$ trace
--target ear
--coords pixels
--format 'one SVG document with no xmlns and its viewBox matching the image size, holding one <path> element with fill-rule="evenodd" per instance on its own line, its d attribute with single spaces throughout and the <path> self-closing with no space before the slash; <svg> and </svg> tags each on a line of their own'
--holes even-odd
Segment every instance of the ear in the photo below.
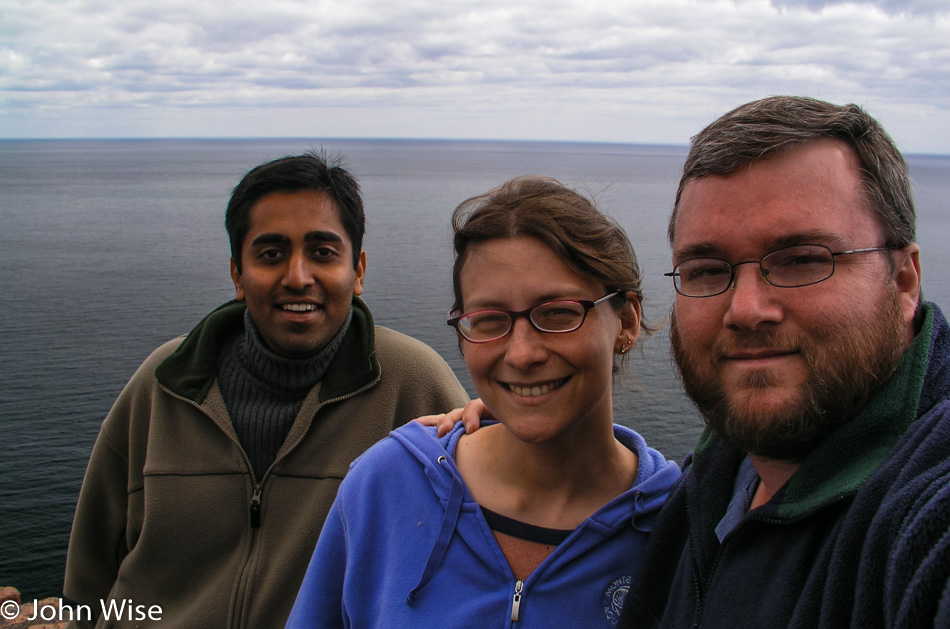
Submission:
<svg viewBox="0 0 950 629">
<path fill-rule="evenodd" d="M 639 337 L 642 314 L 642 308 L 640 302 L 635 292 L 630 291 L 625 292 L 626 301 L 619 311 L 619 316 L 621 324 L 620 331 L 615 348 L 615 352 L 619 354 L 628 352 L 636 343 Z"/>
<path fill-rule="evenodd" d="M 236 299 L 239 301 L 243 301 L 245 297 L 244 292 L 241 273 L 238 270 L 237 265 L 233 257 L 230 260 L 230 274 L 236 290 Z"/>
<path fill-rule="evenodd" d="M 366 263 L 366 255 L 365 250 L 361 250 L 357 264 L 355 268 L 355 277 L 354 281 L 353 294 L 357 296 L 361 295 L 363 291 L 363 283 L 365 275 Z"/>
<path fill-rule="evenodd" d="M 914 319 L 921 296 L 921 280 L 920 249 L 918 243 L 912 243 L 900 250 L 904 254 L 897 262 L 895 282 L 904 319 L 907 324 L 910 338 L 914 336 Z"/>
</svg>

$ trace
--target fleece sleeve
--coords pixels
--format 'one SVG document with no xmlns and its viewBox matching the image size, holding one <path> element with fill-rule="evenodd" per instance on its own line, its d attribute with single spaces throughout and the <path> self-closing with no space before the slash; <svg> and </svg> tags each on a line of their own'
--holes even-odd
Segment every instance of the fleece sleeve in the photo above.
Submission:
<svg viewBox="0 0 950 629">
<path fill-rule="evenodd" d="M 64 587 L 64 596 L 77 603 L 88 605 L 95 611 L 100 609 L 100 601 L 108 598 L 117 578 L 119 567 L 136 541 L 135 537 L 141 529 L 141 520 L 144 515 L 142 465 L 155 392 L 154 368 L 178 343 L 171 342 L 156 350 L 138 369 L 117 399 L 102 425 L 87 467 L 79 497 L 68 546 Z"/>
<path fill-rule="evenodd" d="M 64 592 L 66 597 L 78 603 L 89 605 L 94 611 L 100 608 L 100 600 L 107 599 L 117 577 L 119 567 L 127 551 L 126 539 L 128 499 L 128 461 L 126 453 L 110 439 L 104 429 L 99 434 L 84 477 L 68 546 Z M 122 421 L 114 415 L 122 410 L 114 408 L 106 422 Z"/>
<path fill-rule="evenodd" d="M 417 340 L 382 327 L 377 327 L 376 332 L 378 358 L 381 368 L 383 380 L 396 405 L 393 415 L 393 429 L 423 415 L 443 413 L 466 404 L 470 399 L 450 367 L 436 351 Z"/>
<path fill-rule="evenodd" d="M 950 608 L 950 461 L 946 461 L 920 478 L 920 491 L 905 515 L 891 554 L 885 578 L 885 616 L 888 620 L 888 626 L 948 626 L 939 620 Z"/>
</svg>

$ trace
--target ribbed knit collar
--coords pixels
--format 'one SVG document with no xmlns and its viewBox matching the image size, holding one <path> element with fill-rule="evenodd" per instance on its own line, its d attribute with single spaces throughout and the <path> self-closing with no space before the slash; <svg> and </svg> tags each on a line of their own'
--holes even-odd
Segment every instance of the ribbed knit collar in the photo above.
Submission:
<svg viewBox="0 0 950 629">
<path fill-rule="evenodd" d="M 245 333 L 239 344 L 237 355 L 250 374 L 261 382 L 278 390 L 296 393 L 309 391 L 315 384 L 321 380 L 340 347 L 352 319 L 352 306 L 344 322 L 338 331 L 323 348 L 313 355 L 302 358 L 290 358 L 278 355 L 267 347 L 251 317 L 249 311 L 245 311 L 244 321 Z"/>
</svg>

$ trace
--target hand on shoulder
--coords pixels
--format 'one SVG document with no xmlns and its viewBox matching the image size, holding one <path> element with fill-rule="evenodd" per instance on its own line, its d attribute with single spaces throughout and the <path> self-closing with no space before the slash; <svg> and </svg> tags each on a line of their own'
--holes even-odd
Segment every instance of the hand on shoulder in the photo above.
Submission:
<svg viewBox="0 0 950 629">
<path fill-rule="evenodd" d="M 465 427 L 466 434 L 470 434 L 478 430 L 482 419 L 489 419 L 493 417 L 479 397 L 462 407 L 454 409 L 446 413 L 423 416 L 413 420 L 427 426 L 438 426 L 437 434 L 440 438 L 452 430 L 456 423 L 462 421 Z"/>
</svg>

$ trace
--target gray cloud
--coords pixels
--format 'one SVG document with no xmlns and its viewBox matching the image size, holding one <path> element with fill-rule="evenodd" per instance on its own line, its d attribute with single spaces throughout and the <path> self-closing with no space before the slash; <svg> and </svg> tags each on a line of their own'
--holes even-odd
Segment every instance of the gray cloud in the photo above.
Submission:
<svg viewBox="0 0 950 629">
<path fill-rule="evenodd" d="M 108 107 L 114 120 L 119 109 L 134 128 L 136 111 L 171 119 L 176 108 L 192 112 L 179 118 L 183 136 L 199 125 L 196 111 L 204 107 L 223 124 L 241 120 L 230 134 L 261 135 L 285 133 L 274 108 L 319 111 L 332 109 L 343 133 L 361 135 L 380 126 L 380 111 L 391 123 L 389 135 L 420 133 L 417 123 L 401 126 L 401 120 L 429 120 L 436 135 L 452 122 L 474 133 L 513 129 L 545 134 L 544 120 L 567 120 L 565 139 L 656 139 L 616 136 L 610 125 L 634 114 L 675 121 L 688 131 L 739 102 L 773 93 L 805 93 L 838 101 L 856 101 L 910 120 L 910 111 L 950 123 L 950 13 L 940 2 L 801 0 L 623 0 L 596 2 L 576 0 L 385 1 L 279 0 L 263 5 L 246 1 L 110 1 L 0 0 L 0 136 L 29 127 L 23 120 L 45 121 L 67 129 L 70 112 L 82 107 L 87 121 L 98 107 Z M 248 110 L 267 109 L 259 128 L 247 126 Z M 483 129 L 469 121 L 498 121 Z M 668 141 L 686 141 L 685 130 Z M 158 132 L 143 123 L 143 135 Z M 950 152 L 950 129 L 943 136 Z"/>
<path fill-rule="evenodd" d="M 773 5 L 780 8 L 805 8 L 815 11 L 820 11 L 825 8 L 837 5 L 851 4 L 864 5 L 881 9 L 891 15 L 908 14 L 936 16 L 947 12 L 946 0 L 772 0 Z"/>
</svg>

